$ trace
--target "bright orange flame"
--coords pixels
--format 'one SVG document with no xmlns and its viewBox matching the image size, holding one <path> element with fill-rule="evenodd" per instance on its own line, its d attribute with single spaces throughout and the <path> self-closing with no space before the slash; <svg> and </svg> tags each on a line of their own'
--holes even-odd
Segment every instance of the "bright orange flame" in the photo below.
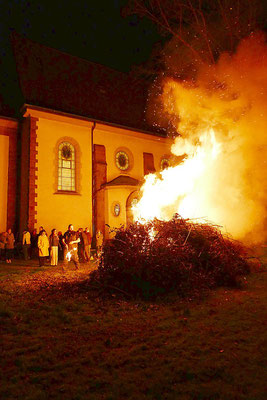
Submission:
<svg viewBox="0 0 267 400">
<path fill-rule="evenodd" d="M 162 89 L 160 99 L 162 106 L 158 115 L 158 122 L 171 115 L 175 116 L 174 121 L 179 121 L 177 128 L 179 134 L 172 147 L 172 153 L 177 156 L 187 155 L 183 162 L 156 174 L 148 175 L 141 190 L 141 199 L 133 208 L 134 219 L 142 222 L 156 218 L 163 220 L 170 220 L 175 212 L 186 218 L 204 220 L 222 226 L 222 230 L 232 234 L 236 238 L 255 243 L 267 240 L 266 233 L 267 211 L 267 114 L 267 48 L 263 34 L 259 33 L 243 40 L 234 55 L 223 54 L 216 65 L 202 67 L 194 83 L 166 78 L 162 79 Z M 155 100 L 158 108 L 159 99 Z"/>
<path fill-rule="evenodd" d="M 184 162 L 174 167 L 170 167 L 160 172 L 161 178 L 154 174 L 150 174 L 146 177 L 146 181 L 141 190 L 143 195 L 141 199 L 133 208 L 134 219 L 143 222 L 156 218 L 163 220 L 169 220 L 175 212 L 179 213 L 182 217 L 187 218 L 200 217 L 203 212 L 203 199 L 201 200 L 203 189 L 207 192 L 210 181 L 209 170 L 212 171 L 213 163 L 220 154 L 220 145 L 216 140 L 214 131 L 211 129 L 200 136 L 199 144 L 196 146 L 191 145 L 188 141 L 181 138 L 178 139 L 180 151 L 189 155 Z"/>
</svg>

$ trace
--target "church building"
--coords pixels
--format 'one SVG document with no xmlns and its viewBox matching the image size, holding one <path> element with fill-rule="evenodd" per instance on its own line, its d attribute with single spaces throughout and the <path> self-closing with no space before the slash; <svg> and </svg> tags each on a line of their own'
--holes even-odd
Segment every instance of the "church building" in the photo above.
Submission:
<svg viewBox="0 0 267 400">
<path fill-rule="evenodd" d="M 11 38 L 22 99 L 20 118 L 11 118 L 4 115 L 0 116 L 0 232 L 10 227 L 15 231 L 21 233 L 27 226 L 30 231 L 42 225 L 48 233 L 54 228 L 64 232 L 70 223 L 74 225 L 74 229 L 88 227 L 94 233 L 100 229 L 108 239 L 111 229 L 129 224 L 132 220 L 131 205 L 138 200 L 139 190 L 146 174 L 159 171 L 169 164 L 171 142 L 164 133 L 148 125 L 145 121 L 145 113 L 147 98 L 147 84 L 128 75 L 33 42 L 16 34 Z"/>
</svg>

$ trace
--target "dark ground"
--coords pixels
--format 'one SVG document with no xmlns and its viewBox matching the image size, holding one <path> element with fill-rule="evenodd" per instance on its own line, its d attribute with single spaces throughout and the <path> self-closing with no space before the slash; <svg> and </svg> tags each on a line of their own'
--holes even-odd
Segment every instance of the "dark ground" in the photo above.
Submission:
<svg viewBox="0 0 267 400">
<path fill-rule="evenodd" d="M 253 273 L 244 279 L 241 289 L 220 289 L 195 299 L 172 298 L 160 303 L 152 303 L 125 299 L 118 293 L 109 296 L 90 285 L 88 274 L 94 267 L 83 263 L 79 272 L 74 271 L 74 265 L 70 265 L 64 275 L 60 269 L 48 266 L 40 269 L 37 263 L 20 261 L 9 265 L 0 263 L 1 372 L 0 399 L 110 399 L 130 399 L 233 400 L 265 400 L 267 391 L 267 274 L 264 269 Z"/>
</svg>

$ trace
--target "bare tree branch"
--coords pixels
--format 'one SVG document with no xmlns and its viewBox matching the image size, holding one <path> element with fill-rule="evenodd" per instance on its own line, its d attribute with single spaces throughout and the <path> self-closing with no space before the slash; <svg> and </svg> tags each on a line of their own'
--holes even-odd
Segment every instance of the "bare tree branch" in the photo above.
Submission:
<svg viewBox="0 0 267 400">
<path fill-rule="evenodd" d="M 243 37 L 248 36 L 251 32 L 259 27 L 259 15 L 261 11 L 261 7 L 264 0 L 157 0 L 129 0 L 126 10 L 126 14 L 135 14 L 149 19 L 158 26 L 161 34 L 170 38 L 168 46 L 169 53 L 172 49 L 180 54 L 184 65 L 189 64 L 202 63 L 214 64 L 219 54 L 224 50 L 233 52 L 239 40 Z M 161 57 L 165 57 L 162 52 Z"/>
</svg>

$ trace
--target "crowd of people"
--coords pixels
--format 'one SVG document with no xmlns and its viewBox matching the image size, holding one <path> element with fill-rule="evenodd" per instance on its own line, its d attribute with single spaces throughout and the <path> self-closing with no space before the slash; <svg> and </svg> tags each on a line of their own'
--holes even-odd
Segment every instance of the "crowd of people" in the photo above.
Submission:
<svg viewBox="0 0 267 400">
<path fill-rule="evenodd" d="M 80 228 L 76 231 L 71 223 L 65 233 L 59 232 L 54 228 L 49 236 L 43 226 L 40 225 L 39 232 L 35 229 L 31 232 L 27 229 L 24 230 L 22 236 L 21 244 L 21 248 L 24 260 L 35 259 L 39 258 L 39 266 L 42 267 L 49 260 L 51 266 L 57 266 L 59 260 L 63 260 L 63 269 L 72 260 L 77 270 L 80 262 L 88 262 L 93 258 L 91 249 L 92 241 L 92 237 L 89 228 Z M 0 233 L 0 259 L 7 263 L 11 263 L 14 257 L 14 251 L 17 250 L 15 238 L 11 229 L 10 228 L 5 232 Z M 99 257 L 102 251 L 103 241 L 103 233 L 99 230 L 96 234 L 96 249 L 95 256 Z"/>
</svg>

